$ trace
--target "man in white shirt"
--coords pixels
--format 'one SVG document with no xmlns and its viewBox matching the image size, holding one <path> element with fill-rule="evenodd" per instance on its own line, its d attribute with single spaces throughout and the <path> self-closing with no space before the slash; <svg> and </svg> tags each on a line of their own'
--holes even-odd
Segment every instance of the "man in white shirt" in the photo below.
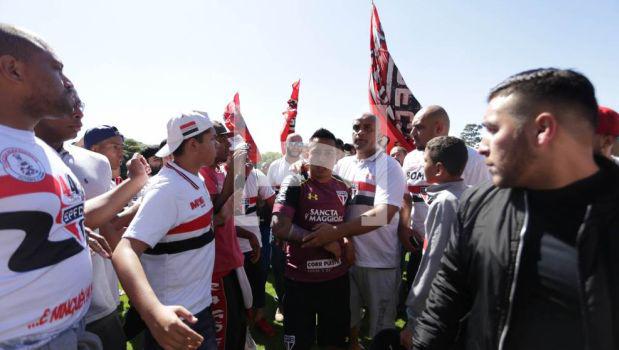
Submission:
<svg viewBox="0 0 619 350">
<path fill-rule="evenodd" d="M 402 201 L 405 184 L 403 173 L 399 163 L 379 149 L 377 142 L 379 138 L 377 117 L 371 114 L 364 114 L 353 122 L 353 142 L 357 155 L 343 158 L 335 166 L 334 173 L 352 185 L 351 201 L 346 216 L 346 222 L 337 225 L 319 224 L 312 233 L 304 237 L 304 247 L 317 247 L 344 237 L 352 237 L 355 254 L 355 262 L 350 271 L 351 334 L 350 339 L 351 348 L 359 348 L 358 338 L 360 323 L 362 319 L 361 307 L 366 307 L 369 315 L 369 334 L 372 337 L 382 329 L 394 327 L 399 276 L 400 247 L 397 234 L 399 211 Z"/>
<path fill-rule="evenodd" d="M 179 349 L 216 349 L 214 322 L 211 312 L 211 284 L 215 253 L 212 223 L 213 206 L 199 169 L 212 164 L 215 160 L 217 143 L 211 121 L 204 112 L 192 112 L 169 119 L 167 126 L 168 132 L 166 145 L 157 154 L 160 158 L 174 154 L 174 160 L 166 164 L 155 178 L 154 182 L 145 195 L 137 213 L 114 252 L 112 260 L 122 285 L 148 328 L 145 338 L 145 349 L 155 349 L 159 347 Z"/>
<path fill-rule="evenodd" d="M 84 336 L 84 316 L 89 307 L 92 293 L 92 269 L 84 226 L 84 192 L 77 179 L 54 150 L 34 135 L 34 126 L 44 118 L 59 118 L 72 113 L 77 97 L 73 84 L 63 73 L 63 65 L 49 46 L 41 38 L 6 24 L 0 24 L 0 121 L 0 311 L 2 318 L 0 325 L 0 349 L 40 348 L 53 349 L 76 349 Z M 94 345 L 100 345 L 96 339 Z"/>
<path fill-rule="evenodd" d="M 425 191 L 428 185 L 424 173 L 424 153 L 425 145 L 432 139 L 439 136 L 445 136 L 449 135 L 450 122 L 448 114 L 441 106 L 431 105 L 423 108 L 415 114 L 411 134 L 417 148 L 406 155 L 403 164 L 403 170 L 407 181 L 403 205 L 400 214 L 399 233 L 400 239 L 405 249 L 411 253 L 407 266 L 407 280 L 402 295 L 406 296 L 416 273 L 421 256 L 420 246 L 423 241 L 425 234 L 424 224 L 428 210 L 427 197 Z M 490 180 L 490 174 L 483 157 L 474 149 L 467 146 L 468 160 L 462 176 L 465 185 L 472 186 Z"/>
<path fill-rule="evenodd" d="M 286 152 L 284 156 L 272 162 L 267 172 L 267 181 L 277 193 L 281 184 L 286 177 L 294 173 L 290 170 L 292 164 L 300 159 L 304 147 L 301 135 L 294 133 L 288 135 L 286 141 Z M 273 271 L 274 285 L 278 300 L 279 305 L 274 318 L 281 323 L 283 321 L 283 317 L 281 301 L 283 300 L 284 292 L 284 280 L 285 254 L 282 248 L 282 243 L 274 237 L 272 237 L 270 254 L 271 260 L 271 266 Z"/>
<path fill-rule="evenodd" d="M 84 189 L 86 201 L 111 190 L 111 181 L 112 171 L 107 157 L 64 142 L 74 139 L 81 128 L 83 115 L 83 105 L 79 99 L 73 114 L 57 119 L 45 119 L 39 122 L 35 128 L 35 134 L 50 146 L 58 152 L 64 162 L 73 172 Z M 95 334 L 99 337 L 105 349 L 120 349 L 126 346 L 126 342 L 117 308 L 119 304 L 118 279 L 111 263 L 111 250 L 102 255 L 92 255 L 93 271 L 93 288 L 91 305 L 85 317 L 86 321 L 86 330 Z M 133 194 L 137 192 L 147 177 L 146 170 L 139 159 L 132 159 L 128 164 L 130 177 L 125 185 L 115 191 L 124 191 L 125 199 L 124 203 L 120 200 L 119 210 Z M 102 245 L 110 244 L 112 250 L 120 238 L 119 233 L 114 230 L 111 224 L 107 223 L 101 227 L 100 231 L 107 240 Z M 90 232 L 89 239 L 97 235 Z"/>
</svg>

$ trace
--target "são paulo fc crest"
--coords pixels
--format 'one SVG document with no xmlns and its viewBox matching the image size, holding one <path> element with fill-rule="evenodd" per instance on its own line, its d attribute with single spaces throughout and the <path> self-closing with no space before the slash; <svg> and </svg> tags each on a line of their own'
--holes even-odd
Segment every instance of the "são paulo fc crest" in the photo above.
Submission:
<svg viewBox="0 0 619 350">
<path fill-rule="evenodd" d="M 346 203 L 348 199 L 348 192 L 346 191 L 336 191 L 336 193 L 338 197 L 342 204 L 342 205 L 346 205 Z"/>
<path fill-rule="evenodd" d="M 41 162 L 32 154 L 20 148 L 7 148 L 0 153 L 0 160 L 6 173 L 18 180 L 25 182 L 37 182 L 42 180 L 45 176 L 45 169 Z"/>
</svg>

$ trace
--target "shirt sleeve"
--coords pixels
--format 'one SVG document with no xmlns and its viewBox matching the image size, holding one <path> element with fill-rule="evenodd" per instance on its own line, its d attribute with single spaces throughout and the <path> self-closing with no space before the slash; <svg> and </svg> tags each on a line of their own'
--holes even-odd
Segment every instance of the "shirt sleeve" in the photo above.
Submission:
<svg viewBox="0 0 619 350">
<path fill-rule="evenodd" d="M 288 175 L 284 180 L 281 185 L 280 190 L 276 198 L 273 210 L 273 214 L 280 213 L 289 217 L 293 219 L 300 196 L 300 190 L 301 192 L 300 182 L 297 175 Z"/>
<path fill-rule="evenodd" d="M 405 183 L 403 171 L 398 162 L 393 158 L 386 156 L 382 156 L 376 160 L 376 189 L 374 205 L 385 204 L 401 207 L 404 193 Z"/>
<path fill-rule="evenodd" d="M 272 187 L 276 187 L 277 185 L 275 182 L 275 178 L 274 180 L 276 170 L 275 168 L 277 163 L 277 159 L 276 161 L 273 161 L 269 166 L 266 177 L 267 179 L 268 184 Z"/>
<path fill-rule="evenodd" d="M 257 181 L 258 191 L 258 195 L 260 198 L 265 200 L 275 195 L 275 192 L 272 187 L 269 183 L 266 176 L 260 171 L 256 169 Z"/>
<path fill-rule="evenodd" d="M 174 194 L 159 188 L 155 188 L 147 192 L 135 217 L 122 237 L 133 238 L 142 241 L 152 248 L 166 235 L 168 231 L 174 227 L 178 216 L 178 209 L 174 198 Z"/>
</svg>

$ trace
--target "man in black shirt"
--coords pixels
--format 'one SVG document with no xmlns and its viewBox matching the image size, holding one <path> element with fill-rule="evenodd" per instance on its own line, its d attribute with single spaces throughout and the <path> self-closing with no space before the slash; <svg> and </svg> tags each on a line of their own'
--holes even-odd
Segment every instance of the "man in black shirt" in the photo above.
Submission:
<svg viewBox="0 0 619 350">
<path fill-rule="evenodd" d="M 619 176 L 619 167 L 605 158 L 593 156 L 594 131 L 597 123 L 597 104 L 592 85 L 586 77 L 572 70 L 539 69 L 516 74 L 492 89 L 483 123 L 488 132 L 478 150 L 485 157 L 494 183 L 479 186 L 464 194 L 460 201 L 457 223 L 435 279 L 425 309 L 414 328 L 412 349 L 450 349 L 456 341 L 465 349 L 613 349 L 619 347 Z"/>
</svg>

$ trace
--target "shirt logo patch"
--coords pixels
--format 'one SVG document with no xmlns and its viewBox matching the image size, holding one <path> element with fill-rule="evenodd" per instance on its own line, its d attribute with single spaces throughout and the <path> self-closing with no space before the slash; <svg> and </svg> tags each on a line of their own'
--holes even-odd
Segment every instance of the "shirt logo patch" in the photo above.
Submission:
<svg viewBox="0 0 619 350">
<path fill-rule="evenodd" d="M 318 195 L 314 193 L 308 193 L 307 199 L 310 200 L 312 200 L 317 201 L 318 199 Z"/>
<path fill-rule="evenodd" d="M 0 160 L 5 171 L 11 176 L 19 181 L 28 182 L 40 182 L 45 176 L 45 171 L 41 162 L 32 154 L 20 148 L 7 148 L 0 155 Z"/>
<path fill-rule="evenodd" d="M 205 204 L 204 198 L 202 197 L 200 197 L 190 202 L 190 206 L 192 210 L 193 210 L 199 207 L 203 207 Z"/>
<path fill-rule="evenodd" d="M 345 205 L 347 201 L 348 197 L 348 192 L 346 191 L 336 191 L 336 193 L 339 199 L 343 206 L 344 205 Z"/>
</svg>

